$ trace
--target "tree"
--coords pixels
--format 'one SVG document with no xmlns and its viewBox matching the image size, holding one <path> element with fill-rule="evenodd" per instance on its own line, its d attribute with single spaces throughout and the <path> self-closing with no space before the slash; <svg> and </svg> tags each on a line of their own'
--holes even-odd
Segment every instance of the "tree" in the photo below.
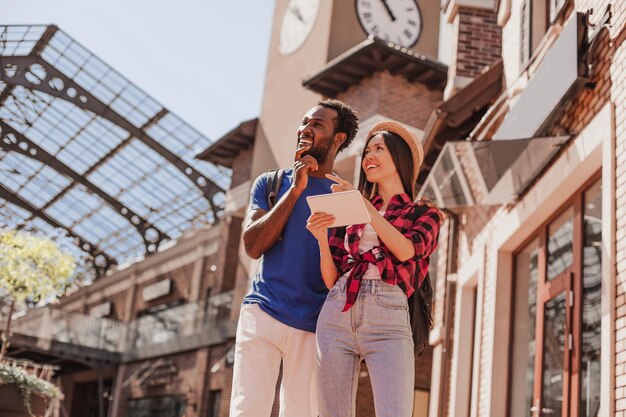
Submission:
<svg viewBox="0 0 626 417">
<path fill-rule="evenodd" d="M 55 301 L 73 281 L 76 264 L 74 256 L 60 248 L 58 244 L 48 237 L 37 236 L 25 232 L 5 231 L 0 234 L 0 292 L 5 294 L 9 299 L 10 308 L 5 330 L 2 335 L 2 342 L 0 350 L 0 361 L 1 363 L 9 346 L 9 338 L 12 317 L 16 304 L 22 304 L 35 305 Z"/>
</svg>

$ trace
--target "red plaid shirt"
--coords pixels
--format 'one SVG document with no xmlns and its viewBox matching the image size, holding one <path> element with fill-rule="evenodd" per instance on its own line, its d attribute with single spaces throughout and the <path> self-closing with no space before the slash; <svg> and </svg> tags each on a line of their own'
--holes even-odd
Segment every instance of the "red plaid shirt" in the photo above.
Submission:
<svg viewBox="0 0 626 417">
<path fill-rule="evenodd" d="M 364 253 L 359 253 L 359 243 L 365 224 L 332 229 L 329 239 L 329 244 L 334 262 L 338 269 L 338 277 L 350 272 L 346 287 L 347 300 L 343 311 L 347 311 L 356 301 L 362 277 L 370 263 L 377 265 L 381 278 L 388 283 L 399 286 L 408 297 L 414 292 L 416 278 L 419 287 L 425 278 L 429 268 L 429 257 L 436 248 L 439 228 L 444 216 L 439 210 L 429 205 L 419 205 L 411 200 L 407 194 L 398 194 L 391 199 L 383 217 L 401 232 L 404 236 L 412 241 L 415 247 L 415 255 L 410 259 L 403 262 L 397 259 L 379 238 L 379 245 Z M 382 198 L 377 195 L 370 201 L 379 211 L 383 202 Z"/>
</svg>

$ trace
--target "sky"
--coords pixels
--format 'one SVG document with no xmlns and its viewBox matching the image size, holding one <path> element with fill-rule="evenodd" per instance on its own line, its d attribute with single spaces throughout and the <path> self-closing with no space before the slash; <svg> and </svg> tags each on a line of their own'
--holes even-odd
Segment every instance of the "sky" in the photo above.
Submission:
<svg viewBox="0 0 626 417">
<path fill-rule="evenodd" d="M 274 4 L 274 0 L 108 0 L 104 1 L 84 0 L 0 0 L 0 24 L 54 24 L 184 120 L 214 141 L 243 121 L 259 115 L 265 77 Z"/>
</svg>

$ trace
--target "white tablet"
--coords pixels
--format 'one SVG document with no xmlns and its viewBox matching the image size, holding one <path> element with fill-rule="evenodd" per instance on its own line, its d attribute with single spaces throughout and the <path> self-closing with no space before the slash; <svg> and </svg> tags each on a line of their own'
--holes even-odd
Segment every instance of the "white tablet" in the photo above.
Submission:
<svg viewBox="0 0 626 417">
<path fill-rule="evenodd" d="M 349 191 L 309 196 L 307 197 L 307 201 L 312 213 L 321 212 L 333 215 L 335 220 L 331 227 L 337 227 L 356 224 L 370 223 L 371 219 L 367 210 L 361 194 L 357 189 Z"/>
</svg>

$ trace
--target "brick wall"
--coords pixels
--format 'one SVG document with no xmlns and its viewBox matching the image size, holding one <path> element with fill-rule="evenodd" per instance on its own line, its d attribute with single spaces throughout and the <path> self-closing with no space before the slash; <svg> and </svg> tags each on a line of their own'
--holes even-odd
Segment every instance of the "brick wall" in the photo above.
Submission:
<svg viewBox="0 0 626 417">
<path fill-rule="evenodd" d="M 138 285 L 135 295 L 133 318 L 137 318 L 137 313 L 147 309 L 158 305 L 165 304 L 179 300 L 188 300 L 190 293 L 191 278 L 194 265 L 190 264 L 183 267 L 159 276 L 147 282 Z M 147 302 L 143 300 L 143 289 L 151 285 L 170 278 L 172 281 L 170 293 L 156 299 Z"/>
<path fill-rule="evenodd" d="M 221 396 L 218 408 L 218 417 L 228 417 L 229 413 L 229 409 L 232 386 L 232 369 L 225 360 L 225 356 L 233 343 L 217 346 L 211 348 L 205 376 L 206 380 L 205 384 L 206 389 L 204 394 L 201 417 L 209 417 L 211 409 L 210 396 L 210 391 L 219 391 Z"/>
<path fill-rule="evenodd" d="M 232 172 L 230 188 L 234 188 L 243 183 L 251 179 L 252 159 L 252 153 L 253 147 L 240 151 L 237 156 L 233 158 L 233 162 L 232 164 L 233 168 Z"/>
<path fill-rule="evenodd" d="M 502 43 L 501 28 L 497 25 L 496 18 L 496 12 L 489 10 L 461 6 L 458 10 L 457 43 L 455 66 L 456 75 L 466 77 L 473 78 L 480 73 L 485 66 L 489 66 L 501 57 Z"/>
<path fill-rule="evenodd" d="M 444 99 L 441 91 L 433 90 L 429 90 L 425 84 L 411 83 L 401 76 L 394 76 L 387 72 L 382 72 L 381 77 L 380 103 L 379 112 L 380 114 L 391 117 L 399 121 L 424 130 L 432 112 L 435 108 Z"/>
<path fill-rule="evenodd" d="M 346 91 L 338 95 L 336 98 L 348 104 L 359 113 L 359 120 L 363 121 L 378 113 L 382 73 L 376 72 L 371 76 L 362 80 L 359 84 L 352 86 Z"/>
<path fill-rule="evenodd" d="M 605 42 L 608 46 L 602 46 L 610 51 L 604 55 L 605 59 L 610 60 L 608 73 L 599 71 L 598 78 L 602 79 L 604 84 L 610 84 L 609 90 L 611 100 L 615 105 L 616 165 L 616 234 L 617 238 L 616 247 L 616 283 L 617 287 L 615 293 L 616 320 L 615 327 L 616 332 L 615 360 L 616 364 L 615 375 L 615 416 L 620 417 L 626 417 L 626 333 L 625 329 L 626 307 L 626 206 L 626 68 L 624 64 L 626 60 L 626 45 L 624 41 L 626 37 L 626 3 L 622 1 L 613 1 L 612 6 L 613 10 L 612 25 L 610 32 L 611 42 Z M 604 10 L 605 2 L 593 2 L 592 6 L 597 10 Z M 597 87 L 601 91 L 606 87 L 602 85 Z"/>
<path fill-rule="evenodd" d="M 386 71 L 376 73 L 372 76 L 365 79 L 357 85 L 353 86 L 337 97 L 351 106 L 359 113 L 360 120 L 364 121 L 376 114 L 386 116 L 423 130 L 433 110 L 442 100 L 442 91 L 430 90 L 423 84 L 409 82 L 404 77 L 393 75 Z"/>
<path fill-rule="evenodd" d="M 430 390 L 431 380 L 432 364 L 433 356 L 433 349 L 431 346 L 427 345 L 420 357 L 416 357 L 415 362 L 415 388 L 417 389 L 429 391 Z"/>
<path fill-rule="evenodd" d="M 120 408 L 117 415 L 121 417 L 127 416 L 128 401 L 133 399 L 168 396 L 175 396 L 184 398 L 186 403 L 185 412 L 186 417 L 202 417 L 206 416 L 203 405 L 203 394 L 206 390 L 205 377 L 209 355 L 209 348 L 204 348 L 189 352 L 128 364 L 123 375 L 123 379 L 127 384 L 121 393 Z M 149 376 L 142 378 L 146 370 L 156 364 Z M 161 361 L 159 366 L 155 361 Z"/>
<path fill-rule="evenodd" d="M 220 261 L 221 251 L 218 252 L 205 258 L 203 262 L 203 269 L 200 289 L 199 298 L 200 300 L 205 299 L 208 293 L 210 287 L 212 295 L 218 292 L 220 269 L 224 268 Z"/>
<path fill-rule="evenodd" d="M 552 125 L 550 134 L 565 131 L 574 136 L 580 133 L 606 103 L 610 101 L 615 105 L 616 164 L 616 203 L 617 215 L 616 270 L 617 276 L 615 305 L 616 327 L 616 381 L 615 400 L 616 416 L 626 417 L 626 117 L 626 85 L 625 72 L 626 46 L 623 41 L 626 37 L 626 2 L 611 2 L 613 7 L 612 29 L 601 32 L 595 44 L 591 60 L 594 64 L 594 75 L 588 88 L 583 89 L 561 108 L 562 114 Z M 483 304 L 479 362 L 479 375 L 478 416 L 488 416 L 489 376 L 494 337 L 493 332 L 497 254 L 497 248 L 490 246 L 498 232 L 499 219 L 508 211 L 506 207 L 466 209 L 461 216 L 460 235 L 457 241 L 460 262 L 480 250 L 485 250 L 485 258 L 482 296 Z M 519 28 L 518 1 L 513 1 L 512 14 L 503 30 L 505 40 L 502 52 L 504 58 L 508 85 L 512 85 L 519 75 L 519 41 Z M 609 1 L 578 1 L 575 5 L 576 11 L 585 11 L 592 7 L 596 13 L 592 21 L 600 19 Z M 447 335 L 452 336 L 452 328 Z"/>
<path fill-rule="evenodd" d="M 225 220 L 227 227 L 224 227 L 223 230 L 218 267 L 220 270 L 218 274 L 219 285 L 213 288 L 214 293 L 228 291 L 233 289 L 235 285 L 237 270 L 239 265 L 238 256 L 242 230 L 242 218 L 234 216 L 232 216 Z"/>
<path fill-rule="evenodd" d="M 450 48 L 452 49 L 448 73 L 448 84 L 446 88 L 446 98 L 451 96 L 456 91 L 464 86 L 472 79 L 482 72 L 485 67 L 489 66 L 502 57 L 502 30 L 497 23 L 497 16 L 496 11 L 464 6 L 460 6 L 456 10 L 452 23 L 452 38 Z"/>
</svg>

